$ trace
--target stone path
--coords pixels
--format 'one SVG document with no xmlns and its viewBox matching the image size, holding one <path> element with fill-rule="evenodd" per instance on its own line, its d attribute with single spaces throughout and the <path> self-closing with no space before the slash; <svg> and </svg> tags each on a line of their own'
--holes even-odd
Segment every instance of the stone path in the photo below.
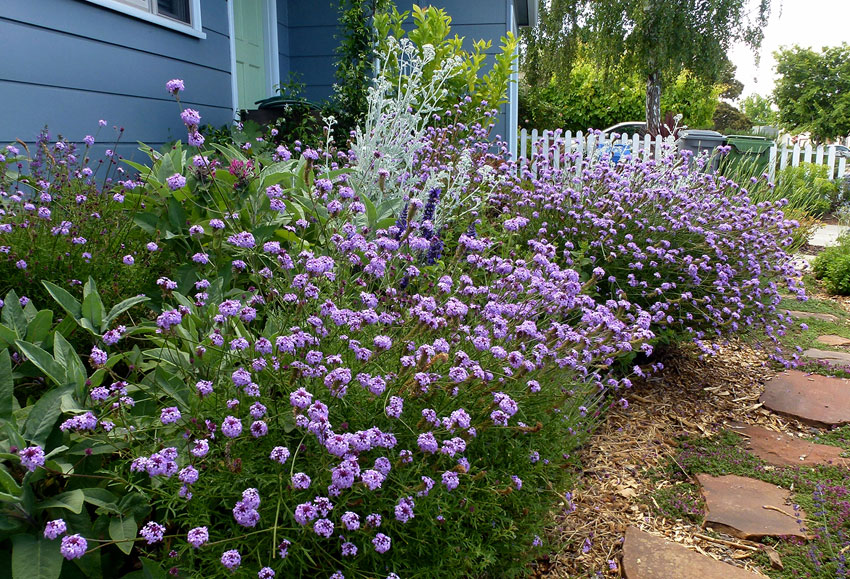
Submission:
<svg viewBox="0 0 850 579">
<path fill-rule="evenodd" d="M 749 541 L 770 537 L 793 536 L 805 541 L 808 537 L 805 527 L 806 514 L 790 505 L 791 491 L 754 479 L 735 475 L 715 476 L 700 473 L 697 477 L 706 505 L 703 526 Z M 697 577 L 707 579 L 744 579 L 761 576 L 704 555 L 672 541 L 657 537 L 633 527 L 628 527 L 623 546 L 623 572 L 626 579 L 668 579 L 676 577 Z M 797 371 L 788 371 L 778 375 L 767 382 L 760 400 L 771 411 L 820 427 L 850 424 L 850 380 L 807 374 Z M 772 465 L 781 466 L 850 465 L 841 448 L 819 444 L 752 425 L 734 423 L 730 429 L 747 439 L 747 451 Z M 774 551 L 770 561 L 778 567 L 782 564 Z"/>
<path fill-rule="evenodd" d="M 847 232 L 850 228 L 842 225 L 836 225 L 824 224 L 817 228 L 812 234 L 808 242 L 810 245 L 818 247 L 828 247 L 837 245 L 838 237 L 843 233 Z"/>
</svg>

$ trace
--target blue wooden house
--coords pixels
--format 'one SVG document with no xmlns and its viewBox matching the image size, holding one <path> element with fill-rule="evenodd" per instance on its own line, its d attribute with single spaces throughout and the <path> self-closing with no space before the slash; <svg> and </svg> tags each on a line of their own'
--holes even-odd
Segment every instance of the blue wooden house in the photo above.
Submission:
<svg viewBox="0 0 850 579">
<path fill-rule="evenodd" d="M 0 145 L 19 139 L 31 142 L 46 123 L 52 134 L 77 142 L 97 130 L 99 118 L 124 129 L 122 154 L 132 156 L 138 140 L 156 147 L 173 139 L 186 139 L 175 102 L 163 87 L 169 79 L 182 78 L 187 90 L 181 95 L 185 105 L 199 110 L 204 122 L 217 126 L 231 123 L 239 109 L 252 108 L 255 101 L 275 95 L 275 87 L 295 73 L 306 86 L 306 98 L 317 102 L 331 95 L 334 80 L 338 9 L 334 0 L 0 0 Z M 480 39 L 492 40 L 495 52 L 503 35 L 536 22 L 538 0 L 421 0 L 417 3 L 444 8 L 453 18 L 453 32 L 469 41 Z M 514 83 L 508 104 L 503 107 L 497 131 L 512 143 L 516 141 L 517 99 Z M 398 9 L 409 9 L 415 0 L 397 0 Z M 98 138 L 102 142 L 113 138 L 102 131 Z"/>
</svg>

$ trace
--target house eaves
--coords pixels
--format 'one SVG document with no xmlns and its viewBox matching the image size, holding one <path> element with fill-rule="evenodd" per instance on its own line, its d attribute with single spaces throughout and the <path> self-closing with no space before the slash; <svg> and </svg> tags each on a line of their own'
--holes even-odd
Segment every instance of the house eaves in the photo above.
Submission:
<svg viewBox="0 0 850 579">
<path fill-rule="evenodd" d="M 539 0 L 515 0 L 515 6 L 517 25 L 519 27 L 535 27 L 537 24 L 538 16 Z"/>
</svg>

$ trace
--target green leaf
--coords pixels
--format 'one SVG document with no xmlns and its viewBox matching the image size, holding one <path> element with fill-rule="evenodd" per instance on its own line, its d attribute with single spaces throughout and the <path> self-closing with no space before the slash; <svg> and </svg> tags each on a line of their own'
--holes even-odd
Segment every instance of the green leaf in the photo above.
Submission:
<svg viewBox="0 0 850 579">
<path fill-rule="evenodd" d="M 125 517 L 120 516 L 111 518 L 109 525 L 109 534 L 111 539 L 119 542 L 115 545 L 125 554 L 129 555 L 133 548 L 133 539 L 135 539 L 137 531 L 137 526 L 135 520 L 131 514 Z"/>
<path fill-rule="evenodd" d="M 14 407 L 14 383 L 12 375 L 11 358 L 8 349 L 3 349 L 0 353 L 0 420 L 11 420 Z"/>
<path fill-rule="evenodd" d="M 15 332 L 20 340 L 26 338 L 26 331 L 28 323 L 25 315 L 20 303 L 18 295 L 12 290 L 7 293 L 0 318 L 4 324 Z"/>
<path fill-rule="evenodd" d="M 75 384 L 82 395 L 82 388 L 84 387 L 87 376 L 86 370 L 78 355 L 71 344 L 60 334 L 54 335 L 54 355 L 57 362 L 65 368 L 65 384 Z"/>
<path fill-rule="evenodd" d="M 148 234 L 153 235 L 156 233 L 159 222 L 158 216 L 152 213 L 136 213 L 133 217 L 133 222 Z"/>
<path fill-rule="evenodd" d="M 43 281 L 42 283 L 48 292 L 61 307 L 72 316 L 75 320 L 79 320 L 82 316 L 82 306 L 76 298 L 64 289 L 48 281 Z"/>
<path fill-rule="evenodd" d="M 29 323 L 27 329 L 26 340 L 32 343 L 41 343 L 48 335 L 52 325 L 53 313 L 51 310 L 41 310 L 36 315 Z"/>
<path fill-rule="evenodd" d="M 377 211 L 375 205 L 369 200 L 367 195 L 361 195 L 360 199 L 366 207 L 366 214 L 369 228 L 373 230 L 377 222 Z"/>
<path fill-rule="evenodd" d="M 0 347 L 8 347 L 14 345 L 15 340 L 18 339 L 17 334 L 11 329 L 4 325 L 0 324 Z"/>
<path fill-rule="evenodd" d="M 58 579 L 62 570 L 63 559 L 57 543 L 42 537 L 36 537 L 32 535 L 19 534 L 12 537 L 13 548 L 12 553 L 12 579 Z"/>
<path fill-rule="evenodd" d="M 22 499 L 23 497 L 23 491 L 22 489 L 11 475 L 6 470 L 0 469 L 0 490 L 12 496 Z"/>
<path fill-rule="evenodd" d="M 31 409 L 24 425 L 24 433 L 27 439 L 38 445 L 44 445 L 57 419 L 61 415 L 60 399 L 67 393 L 71 391 L 72 387 L 66 387 L 48 390 Z"/>
<path fill-rule="evenodd" d="M 85 496 L 85 501 L 96 506 L 103 508 L 115 513 L 119 513 L 116 495 L 105 489 L 95 487 L 91 488 L 82 489 Z"/>
<path fill-rule="evenodd" d="M 41 510 L 49 508 L 60 508 L 65 509 L 77 514 L 81 512 L 85 498 L 83 491 L 79 489 L 64 492 L 38 504 L 37 508 Z"/>
<path fill-rule="evenodd" d="M 98 293 L 96 285 L 93 279 L 90 276 L 84 288 L 84 298 L 82 306 L 82 315 L 92 323 L 96 333 L 102 332 L 102 325 L 105 315 L 105 309 L 101 299 Z"/>
<path fill-rule="evenodd" d="M 107 328 L 117 317 L 131 308 L 136 305 L 150 300 L 150 298 L 143 296 L 136 296 L 127 299 L 114 306 L 104 320 L 104 324 Z"/>
<path fill-rule="evenodd" d="M 18 349 L 40 370 L 48 377 L 60 386 L 65 384 L 65 369 L 61 364 L 57 363 L 49 353 L 37 346 L 28 342 L 17 340 L 15 344 Z"/>
</svg>

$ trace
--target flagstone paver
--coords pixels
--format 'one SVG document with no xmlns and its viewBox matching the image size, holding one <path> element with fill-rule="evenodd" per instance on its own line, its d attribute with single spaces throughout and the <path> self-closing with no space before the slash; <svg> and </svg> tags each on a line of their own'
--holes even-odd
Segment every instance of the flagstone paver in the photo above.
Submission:
<svg viewBox="0 0 850 579">
<path fill-rule="evenodd" d="M 740 424 L 733 424 L 731 430 L 745 436 L 747 440 L 747 450 L 764 461 L 777 466 L 803 466 L 826 465 L 850 466 L 850 459 L 840 457 L 844 450 L 840 447 L 818 444 L 783 433 L 768 430 L 757 426 Z"/>
<path fill-rule="evenodd" d="M 778 375 L 766 383 L 764 392 L 759 399 L 765 407 L 775 412 L 796 418 L 806 423 L 818 426 L 832 426 L 850 423 L 850 380 L 816 375 L 809 375 L 799 371 L 791 370 Z"/>
<path fill-rule="evenodd" d="M 850 338 L 846 338 L 838 335 L 831 334 L 829 335 L 823 335 L 818 337 L 817 341 L 828 346 L 835 347 L 845 347 L 850 346 Z"/>
<path fill-rule="evenodd" d="M 790 497 L 790 492 L 763 481 L 735 475 L 728 475 L 716 477 L 700 473 L 697 477 L 706 503 L 706 512 L 705 525 L 728 533 L 743 539 L 756 540 L 766 537 L 791 536 L 806 538 L 806 533 L 802 531 L 803 523 L 799 523 L 792 507 L 786 504 Z M 800 510 L 800 517 L 805 518 L 804 512 Z"/>
<path fill-rule="evenodd" d="M 830 362 L 834 364 L 845 365 L 850 365 L 850 352 L 844 352 L 824 350 L 812 348 L 803 351 L 803 356 L 812 359 Z"/>
<path fill-rule="evenodd" d="M 838 322 L 839 320 L 838 316 L 828 313 L 808 312 L 792 310 L 788 310 L 788 312 L 793 318 L 805 320 L 806 319 L 814 319 L 829 322 Z"/>
<path fill-rule="evenodd" d="M 760 576 L 743 569 L 711 558 L 696 552 L 676 543 L 657 537 L 633 527 L 628 527 L 623 546 L 623 571 L 627 579 L 662 579 L 685 578 L 716 579 L 752 579 Z"/>
</svg>

